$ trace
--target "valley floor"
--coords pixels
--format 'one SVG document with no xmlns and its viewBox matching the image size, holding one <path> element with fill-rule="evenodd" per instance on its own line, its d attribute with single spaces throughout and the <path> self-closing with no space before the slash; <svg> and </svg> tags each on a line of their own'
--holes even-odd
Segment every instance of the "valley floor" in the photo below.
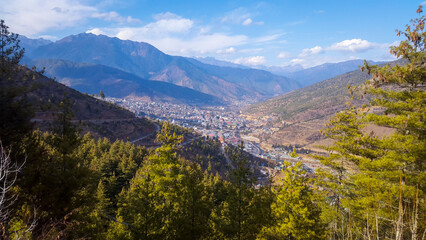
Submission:
<svg viewBox="0 0 426 240">
<path fill-rule="evenodd" d="M 259 166 L 265 177 L 274 176 L 278 176 L 280 171 L 283 167 L 284 161 L 297 162 L 302 162 L 305 169 L 312 172 L 321 165 L 318 161 L 309 156 L 309 151 L 301 151 L 300 157 L 291 157 L 290 154 L 292 150 L 291 145 L 295 146 L 297 142 L 289 142 L 289 145 L 285 148 L 271 144 L 258 136 L 269 135 L 279 130 L 268 122 L 272 119 L 255 120 L 251 120 L 241 114 L 240 108 L 236 107 L 201 107 L 168 103 L 150 102 L 150 103 L 128 99 L 110 98 L 105 99 L 133 111 L 138 116 L 142 116 L 147 117 L 153 120 L 167 121 L 193 130 L 202 136 L 209 138 L 216 138 L 224 145 L 238 146 L 242 142 L 244 142 L 244 150 L 256 157 L 271 161 L 275 167 L 271 168 L 264 166 Z"/>
</svg>

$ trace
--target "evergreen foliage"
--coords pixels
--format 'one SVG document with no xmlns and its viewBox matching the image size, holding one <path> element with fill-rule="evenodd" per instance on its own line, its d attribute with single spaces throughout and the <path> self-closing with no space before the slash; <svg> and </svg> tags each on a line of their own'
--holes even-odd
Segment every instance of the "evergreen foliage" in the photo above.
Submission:
<svg viewBox="0 0 426 240">
<path fill-rule="evenodd" d="M 8 30 L 9 27 L 6 25 L 4 20 L 0 20 L 0 64 L 2 72 L 7 71 L 7 68 L 14 66 L 18 64 L 22 58 L 24 54 L 24 49 L 20 45 L 20 41 L 18 38 L 19 35 L 14 33 L 10 33 Z"/>
<path fill-rule="evenodd" d="M 30 122 L 33 112 L 31 105 L 26 99 L 24 94 L 29 90 L 16 84 L 9 84 L 14 82 L 14 77 L 25 78 L 32 77 L 25 74 L 20 73 L 21 67 L 17 65 L 23 57 L 24 50 L 20 45 L 20 41 L 17 34 L 11 33 L 8 30 L 8 26 L 6 26 L 4 20 L 0 20 L 0 140 L 5 148 L 11 145 L 17 146 L 22 138 L 32 130 L 32 125 Z"/>
<path fill-rule="evenodd" d="M 221 144 L 215 140 L 199 141 L 184 146 L 182 134 L 191 135 L 190 131 L 164 122 L 156 140 L 161 146 L 155 149 L 149 149 L 126 142 L 95 139 L 88 133 L 83 137 L 73 122 L 72 101 L 65 98 L 58 104 L 58 113 L 50 130 L 46 132 L 28 130 L 29 115 L 22 117 L 23 123 L 12 121 L 8 127 L 2 122 L 0 137 L 15 144 L 18 155 L 26 158 L 25 167 L 17 172 L 16 185 L 8 189 L 20 197 L 5 207 L 12 217 L 0 220 L 2 240 L 22 237 L 32 239 L 270 239 L 422 239 L 425 232 L 425 175 L 426 143 L 425 46 L 426 42 L 425 17 L 420 15 L 404 32 L 397 32 L 408 38 L 390 51 L 408 61 L 407 65 L 381 67 L 366 65 L 362 68 L 374 77 L 359 89 L 372 96 L 371 104 L 360 109 L 349 104 L 347 109 L 332 117 L 323 134 L 334 140 L 334 144 L 326 148 L 330 154 L 319 158 L 325 167 L 317 171 L 314 185 L 299 162 L 293 166 L 286 162 L 283 181 L 276 186 L 262 186 L 257 184 L 252 164 L 244 154 L 242 145 L 238 148 L 227 148 L 225 154 L 232 157 L 226 178 L 221 178 L 211 164 L 227 162 L 220 150 Z M 366 127 L 373 124 L 394 129 L 392 135 L 380 136 L 365 131 Z M 21 56 L 18 44 L 11 53 L 2 53 L 2 60 L 14 64 Z M 207 159 L 193 157 L 181 149 L 193 147 L 208 155 Z M 16 95 L 9 96 L 6 90 L 0 89 L 2 105 L 15 100 Z M 8 40 L 7 28 L 1 20 L 2 35 L 12 46 L 17 42 L 13 34 Z M 15 71 L 15 67 L 2 69 L 2 82 Z M 12 113 L 13 107 L 3 112 L 6 120 Z M 294 148 L 292 156 L 297 156 Z M 14 131 L 21 128 L 26 131 Z"/>
<path fill-rule="evenodd" d="M 319 206 L 315 201 L 314 193 L 308 184 L 307 178 L 303 176 L 306 172 L 302 169 L 302 165 L 300 162 L 292 166 L 291 163 L 286 162 L 284 172 L 286 176 L 282 179 L 282 183 L 277 190 L 275 202 L 272 205 L 272 211 L 274 219 L 274 225 L 264 228 L 261 235 L 260 239 L 326 239 L 325 231 L 325 227 L 320 218 L 321 214 L 321 210 Z"/>
<path fill-rule="evenodd" d="M 218 207 L 214 213 L 211 221 L 213 226 L 214 238 L 218 239 L 222 238 L 229 239 L 255 239 L 263 226 L 268 225 L 271 221 L 271 215 L 270 206 L 272 202 L 272 196 L 268 186 L 257 189 L 254 188 L 255 182 L 254 174 L 247 158 L 242 155 L 244 146 L 242 142 L 240 147 L 235 149 L 232 154 L 232 167 L 229 173 L 230 182 L 225 185 L 227 192 L 225 199 Z"/>
<path fill-rule="evenodd" d="M 367 62 L 361 69 L 374 77 L 358 89 L 373 97 L 369 104 L 362 109 L 357 109 L 351 106 L 331 119 L 328 127 L 324 132 L 327 137 L 335 140 L 334 146 L 326 148 L 331 152 L 329 157 L 321 158 L 323 163 L 329 168 L 319 173 L 322 178 L 320 185 L 328 190 L 329 204 L 334 206 L 330 227 L 332 239 L 358 238 L 418 239 L 425 230 L 424 212 L 425 208 L 424 199 L 426 176 L 424 169 L 426 156 L 426 95 L 425 91 L 426 69 L 425 62 L 426 58 L 425 47 L 426 41 L 425 20 L 421 5 L 417 12 L 421 16 L 411 21 L 404 31 L 397 31 L 398 36 L 402 34 L 408 39 L 400 42 L 399 46 L 392 47 L 390 52 L 409 61 L 404 66 L 370 66 Z M 378 136 L 373 132 L 365 132 L 366 125 L 375 125 L 395 129 L 391 135 Z"/>
<path fill-rule="evenodd" d="M 99 95 L 103 100 L 105 97 L 105 95 L 103 91 L 101 89 Z"/>
</svg>

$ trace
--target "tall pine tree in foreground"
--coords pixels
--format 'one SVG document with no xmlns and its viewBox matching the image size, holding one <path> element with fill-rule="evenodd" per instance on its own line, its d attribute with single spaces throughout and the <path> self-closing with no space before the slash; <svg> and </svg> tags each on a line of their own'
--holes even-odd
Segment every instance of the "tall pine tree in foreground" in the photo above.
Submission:
<svg viewBox="0 0 426 240">
<path fill-rule="evenodd" d="M 308 183 L 308 179 L 303 175 L 307 172 L 304 171 L 300 162 L 292 166 L 290 162 L 285 162 L 286 167 L 283 171 L 285 175 L 276 193 L 276 200 L 272 205 L 272 211 L 274 219 L 274 223 L 271 227 L 265 226 L 258 239 L 287 239 L 291 240 L 314 239 L 325 239 L 325 227 L 320 218 L 321 210 L 315 201 L 314 193 Z"/>
<path fill-rule="evenodd" d="M 225 186 L 227 193 L 225 199 L 214 211 L 210 222 L 213 234 L 209 239 L 232 239 L 243 240 L 255 239 L 263 226 L 269 225 L 271 221 L 271 211 L 270 207 L 273 197 L 269 190 L 269 186 L 255 188 L 256 180 L 254 175 L 254 171 L 247 157 L 243 155 L 244 146 L 242 142 L 238 148 L 230 148 L 232 155 L 232 165 L 228 174 L 230 180 Z"/>
<path fill-rule="evenodd" d="M 351 108 L 336 115 L 323 133 L 335 141 L 333 146 L 326 149 L 331 151 L 330 157 L 321 159 L 335 177 L 324 178 L 336 184 L 326 186 L 325 192 L 329 192 L 329 203 L 339 203 L 335 206 L 340 217 L 335 217 L 335 223 L 331 229 L 331 239 L 423 239 L 425 232 L 425 190 L 426 174 L 424 170 L 426 155 L 426 84 L 426 57 L 425 48 L 426 42 L 425 21 L 421 5 L 417 11 L 420 16 L 407 25 L 405 31 L 397 31 L 397 35 L 407 37 L 399 45 L 391 48 L 391 53 L 407 62 L 381 67 L 366 63 L 361 69 L 371 75 L 372 79 L 367 82 L 358 89 L 371 96 L 370 104 L 361 109 Z M 393 133 L 381 137 L 374 132 L 367 132 L 365 126 L 378 126 L 392 129 Z M 340 174 L 341 178 L 335 179 L 336 173 Z"/>
<path fill-rule="evenodd" d="M 108 237 L 112 239 L 200 239 L 208 231 L 208 220 L 212 208 L 211 195 L 207 190 L 203 173 L 199 165 L 180 158 L 177 154 L 178 146 L 183 138 L 171 132 L 171 126 L 166 122 L 157 137 L 157 141 L 163 145 L 156 149 L 154 153 L 149 156 L 131 181 L 129 189 L 123 192 L 119 206 L 117 219 L 122 219 L 111 224 Z"/>
<path fill-rule="evenodd" d="M 31 78 L 33 74 L 28 74 L 24 71 L 24 68 L 18 65 L 24 54 L 24 50 L 20 45 L 19 35 L 14 33 L 10 33 L 8 29 L 9 27 L 5 24 L 4 20 L 0 20 L 0 140 L 3 146 L 17 148 L 17 147 L 24 136 L 28 135 L 32 130 L 32 124 L 29 122 L 33 115 L 33 110 L 31 105 L 25 96 L 28 91 L 28 87 L 23 86 L 22 82 L 26 81 Z"/>
</svg>

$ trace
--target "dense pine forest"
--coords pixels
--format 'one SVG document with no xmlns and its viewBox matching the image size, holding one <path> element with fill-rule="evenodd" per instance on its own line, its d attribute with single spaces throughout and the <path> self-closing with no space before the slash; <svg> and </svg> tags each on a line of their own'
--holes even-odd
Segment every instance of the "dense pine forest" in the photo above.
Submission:
<svg viewBox="0 0 426 240">
<path fill-rule="evenodd" d="M 56 106 L 57 114 L 48 131 L 37 130 L 31 121 L 35 110 L 26 97 L 36 86 L 29 88 L 13 85 L 17 77 L 31 82 L 40 72 L 18 65 L 24 54 L 17 35 L 9 32 L 5 22 L 1 20 L 0 119 L 0 239 L 246 239 L 425 239 L 426 231 L 425 203 L 426 115 L 426 44 L 425 19 L 420 6 L 416 13 L 420 16 L 411 21 L 403 31 L 398 31 L 397 35 L 403 38 L 399 45 L 389 49 L 395 57 L 406 59 L 408 64 L 380 67 L 366 63 L 361 69 L 373 77 L 358 88 L 347 86 L 353 98 L 368 96 L 370 103 L 358 109 L 349 102 L 346 109 L 331 118 L 323 134 L 334 141 L 333 146 L 325 147 L 329 156 L 315 156 L 324 164 L 313 176 L 306 173 L 301 164 L 285 163 L 284 176 L 280 182 L 260 185 L 242 148 L 226 149 L 231 157 L 231 166 L 225 168 L 226 160 L 219 153 L 219 142 L 214 140 L 202 140 L 183 146 L 182 129 L 168 123 L 163 123 L 156 137 L 159 148 L 149 148 L 124 141 L 112 141 L 106 138 L 94 138 L 90 133 L 82 135 L 78 124 L 72 122 L 72 100 L 65 98 Z M 388 127 L 394 130 L 390 135 L 378 136 L 373 132 L 367 132 L 365 128 L 372 125 Z"/>
</svg>

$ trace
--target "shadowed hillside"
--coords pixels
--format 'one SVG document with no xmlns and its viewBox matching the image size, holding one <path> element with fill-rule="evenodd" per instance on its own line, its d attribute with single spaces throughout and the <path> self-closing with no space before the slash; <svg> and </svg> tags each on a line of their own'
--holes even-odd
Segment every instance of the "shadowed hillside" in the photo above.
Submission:
<svg viewBox="0 0 426 240">
<path fill-rule="evenodd" d="M 59 103 L 64 100 L 69 102 L 74 113 L 73 122 L 79 125 L 83 133 L 90 131 L 96 137 L 107 137 L 111 139 L 117 139 L 130 140 L 150 133 L 155 130 L 153 123 L 146 119 L 136 118 L 134 114 L 129 111 L 115 105 L 81 93 L 77 91 L 35 72 L 19 65 L 19 72 L 10 80 L 1 81 L 1 87 L 7 87 L 11 86 L 23 89 L 27 89 L 26 94 L 35 112 L 32 122 L 35 122 L 35 126 L 44 130 L 50 128 L 53 121 L 61 111 L 58 107 Z"/>
<path fill-rule="evenodd" d="M 28 65 L 34 65 L 39 68 L 46 67 L 45 72 L 46 76 L 54 77 L 60 82 L 81 92 L 92 94 L 97 94 L 102 90 L 107 97 L 126 98 L 124 97 L 144 98 L 148 101 L 169 102 L 173 102 L 189 104 L 206 105 L 219 105 L 224 103 L 216 97 L 187 88 L 164 82 L 146 80 L 132 74 L 113 68 L 102 65 L 89 63 L 78 63 L 64 60 L 48 59 L 39 59 L 27 62 Z"/>
</svg>

